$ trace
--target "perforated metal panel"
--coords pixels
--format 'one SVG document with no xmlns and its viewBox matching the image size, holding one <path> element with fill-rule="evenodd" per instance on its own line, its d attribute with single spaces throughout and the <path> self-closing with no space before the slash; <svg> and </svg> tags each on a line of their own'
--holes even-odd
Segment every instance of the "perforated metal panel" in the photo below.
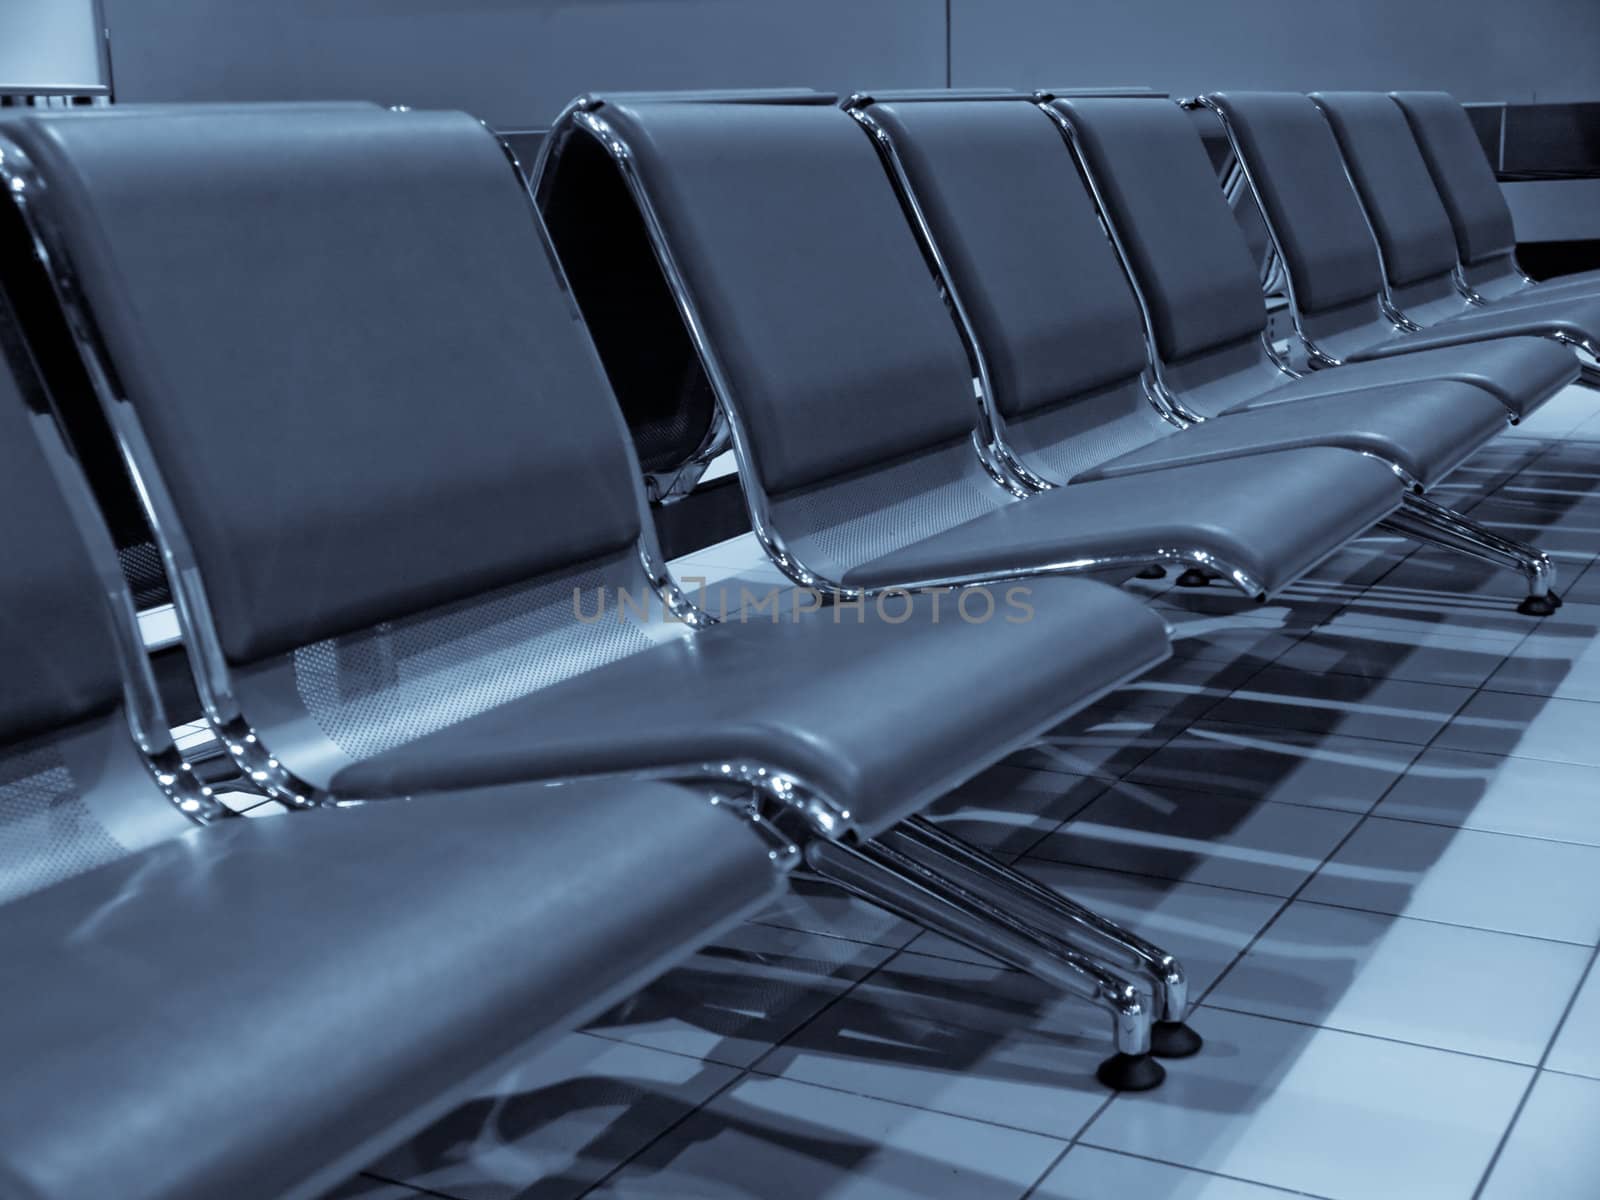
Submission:
<svg viewBox="0 0 1600 1200">
<path fill-rule="evenodd" d="M 0 903 L 31 893 L 124 856 L 127 852 L 84 803 L 78 783 L 53 745 L 36 742 L 0 755 Z"/>
<path fill-rule="evenodd" d="M 119 547 L 118 554 L 123 573 L 129 584 L 136 607 L 142 609 L 172 602 L 172 598 L 159 551 L 153 542 L 146 541 Z"/>
<path fill-rule="evenodd" d="M 987 476 L 970 441 L 958 443 L 849 480 L 833 483 L 779 500 L 773 507 L 774 520 L 793 553 L 805 564 L 835 579 L 856 566 L 938 534 L 1009 503 L 1011 498 Z"/>
<path fill-rule="evenodd" d="M 1177 430 L 1162 419 L 1135 382 L 1099 394 L 1078 398 L 1056 408 L 1038 411 L 1008 425 L 1008 443 L 1029 467 L 1053 482 L 1064 483 L 1083 471 L 1144 446 Z"/>
<path fill-rule="evenodd" d="M 651 622 L 619 618 L 618 571 L 598 568 L 502 590 L 488 597 L 380 625 L 369 630 L 308 645 L 294 652 L 296 686 L 301 700 L 323 733 L 352 759 L 365 759 L 592 669 L 642 651 L 681 630 L 663 621 L 652 596 Z M 628 590 L 633 605 L 642 603 L 642 574 Z"/>
</svg>

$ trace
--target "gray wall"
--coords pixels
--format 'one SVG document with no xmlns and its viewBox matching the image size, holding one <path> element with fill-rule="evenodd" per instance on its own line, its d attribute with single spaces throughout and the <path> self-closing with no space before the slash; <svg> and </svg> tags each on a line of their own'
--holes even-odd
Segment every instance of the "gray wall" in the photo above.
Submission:
<svg viewBox="0 0 1600 1200">
<path fill-rule="evenodd" d="M 953 81 L 958 85 L 1076 85 L 1145 84 L 1180 95 L 1228 88 L 1311 89 L 1447 89 L 1461 99 L 1560 100 L 1600 98 L 1600 0 L 952 0 Z"/>
<path fill-rule="evenodd" d="M 824 88 L 939 86 L 944 83 L 946 50 L 943 0 L 106 0 L 117 96 L 122 101 L 166 100 L 357 98 L 424 107 L 462 107 L 503 129 L 547 125 L 567 99 L 585 90 L 800 85 Z"/>
<path fill-rule="evenodd" d="M 368 98 L 390 103 L 467 108 L 503 129 L 545 125 L 566 100 L 582 90 L 801 84 L 837 90 L 943 85 L 948 61 L 956 85 L 1052 86 L 1143 83 L 1181 94 L 1223 87 L 1341 88 L 1443 87 L 1466 99 L 1553 100 L 1600 97 L 1600 0 L 947 0 L 720 0 L 105 0 L 118 96 L 125 101 L 298 98 Z"/>
</svg>

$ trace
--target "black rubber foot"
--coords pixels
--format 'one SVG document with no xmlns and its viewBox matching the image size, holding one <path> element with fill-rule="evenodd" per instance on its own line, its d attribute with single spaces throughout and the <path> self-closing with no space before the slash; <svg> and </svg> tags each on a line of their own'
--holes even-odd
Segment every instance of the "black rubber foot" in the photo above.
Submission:
<svg viewBox="0 0 1600 1200">
<path fill-rule="evenodd" d="M 1160 1058 L 1177 1059 L 1190 1057 L 1198 1053 L 1204 1044 L 1202 1037 L 1185 1023 L 1178 1021 L 1163 1021 L 1153 1023 L 1151 1039 L 1151 1053 Z"/>
<path fill-rule="evenodd" d="M 1520 614 L 1542 617 L 1552 615 L 1560 603 L 1551 595 L 1544 596 L 1529 596 L 1519 603 L 1517 610 Z"/>
<path fill-rule="evenodd" d="M 1191 567 L 1184 570 L 1176 581 L 1177 587 L 1196 588 L 1208 586 L 1211 577 L 1204 571 L 1198 568 Z"/>
<path fill-rule="evenodd" d="M 1151 1054 L 1133 1055 L 1117 1053 L 1100 1064 L 1096 1072 L 1096 1077 L 1104 1086 L 1119 1091 L 1135 1092 L 1153 1089 L 1161 1084 L 1166 1076 L 1166 1071 Z"/>
<path fill-rule="evenodd" d="M 1159 564 L 1152 564 L 1142 569 L 1137 575 L 1137 578 L 1151 580 L 1156 580 L 1165 578 L 1166 574 L 1165 568 Z"/>
<path fill-rule="evenodd" d="M 1559 610 L 1564 604 L 1564 600 L 1556 593 L 1552 591 L 1548 594 L 1551 600 Z"/>
</svg>

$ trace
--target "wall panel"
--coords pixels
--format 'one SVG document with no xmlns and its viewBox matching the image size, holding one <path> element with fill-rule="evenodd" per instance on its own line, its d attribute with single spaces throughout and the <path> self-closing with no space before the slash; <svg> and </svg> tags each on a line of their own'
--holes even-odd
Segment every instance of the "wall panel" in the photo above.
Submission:
<svg viewBox="0 0 1600 1200">
<path fill-rule="evenodd" d="M 366 98 L 415 106 L 465 108 L 502 128 L 547 124 L 565 101 L 582 90 L 793 85 L 834 88 L 941 86 L 945 77 L 946 33 L 944 0 L 105 0 L 119 100 L 163 100 Z"/>
<path fill-rule="evenodd" d="M 1315 89 L 1443 88 L 1463 99 L 1556 100 L 1600 98 L 1600 1 L 1580 0 L 1205 0 L 951 0 L 953 82 L 959 86 L 1036 86 L 1145 84 L 1183 95 L 1226 88 Z"/>
</svg>

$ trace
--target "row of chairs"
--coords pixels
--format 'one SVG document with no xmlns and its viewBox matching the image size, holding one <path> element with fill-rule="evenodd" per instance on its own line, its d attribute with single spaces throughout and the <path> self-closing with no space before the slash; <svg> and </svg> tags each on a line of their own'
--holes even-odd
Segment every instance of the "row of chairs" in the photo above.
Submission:
<svg viewBox="0 0 1600 1200">
<path fill-rule="evenodd" d="M 591 1017 L 773 898 L 797 867 L 1103 1006 L 1117 1045 L 1099 1075 L 1111 1087 L 1155 1087 L 1162 1058 L 1196 1053 L 1182 968 L 1167 953 L 993 860 L 917 814 L 935 799 L 1168 656 L 1168 629 L 1133 596 L 1074 573 L 1121 579 L 1162 561 L 1196 567 L 1266 596 L 1378 522 L 1523 570 L 1533 601 L 1554 604 L 1548 560 L 1418 496 L 1502 427 L 1577 376 L 1572 350 L 1542 338 L 1475 341 L 1289 378 L 1266 342 L 1257 275 L 1188 115 L 1154 98 L 782 94 L 586 98 L 562 117 L 537 174 L 541 204 L 576 144 L 599 146 L 638 209 L 732 437 L 755 528 L 776 562 L 809 592 L 777 621 L 713 620 L 676 584 L 657 548 L 634 446 L 516 163 L 467 115 L 307 105 L 32 115 L 0 124 L 5 370 L 0 383 L 0 520 L 7 542 L 0 648 L 15 667 L 0 703 L 7 1004 L 0 1049 L 22 1086 L 0 1099 L 0 1190 L 21 1196 L 314 1195 L 445 1111 L 511 1055 Z M 204 712 L 249 786 L 307 814 L 239 822 L 173 747 L 85 455 L 86 413 L 111 431 L 159 545 Z M 214 1114 L 244 1106 L 257 1118 L 220 1129 Z M 249 1039 L 224 1023 L 249 1008 Z"/>
<path fill-rule="evenodd" d="M 1424 494 L 1511 420 L 1519 420 L 1576 376 L 1581 364 L 1552 337 L 1482 337 L 1482 330 L 1313 373 L 1296 373 L 1270 341 L 1258 273 L 1191 120 L 1165 98 L 935 92 L 856 97 L 842 106 L 823 94 L 769 93 L 760 102 L 595 96 L 578 101 L 555 126 L 534 176 L 541 207 L 556 218 L 608 184 L 592 167 L 594 146 L 615 158 L 725 415 L 760 539 L 795 580 L 831 590 L 965 583 L 1022 571 L 1113 568 L 1163 559 L 1188 565 L 1184 583 L 1220 574 L 1255 596 L 1271 595 L 1373 522 L 1522 573 L 1529 587 L 1521 609 L 1547 615 L 1557 603 L 1549 559 L 1427 499 Z M 976 457 L 967 450 L 974 386 L 980 409 Z M 1298 499 L 1293 525 L 1278 515 Z"/>
</svg>

